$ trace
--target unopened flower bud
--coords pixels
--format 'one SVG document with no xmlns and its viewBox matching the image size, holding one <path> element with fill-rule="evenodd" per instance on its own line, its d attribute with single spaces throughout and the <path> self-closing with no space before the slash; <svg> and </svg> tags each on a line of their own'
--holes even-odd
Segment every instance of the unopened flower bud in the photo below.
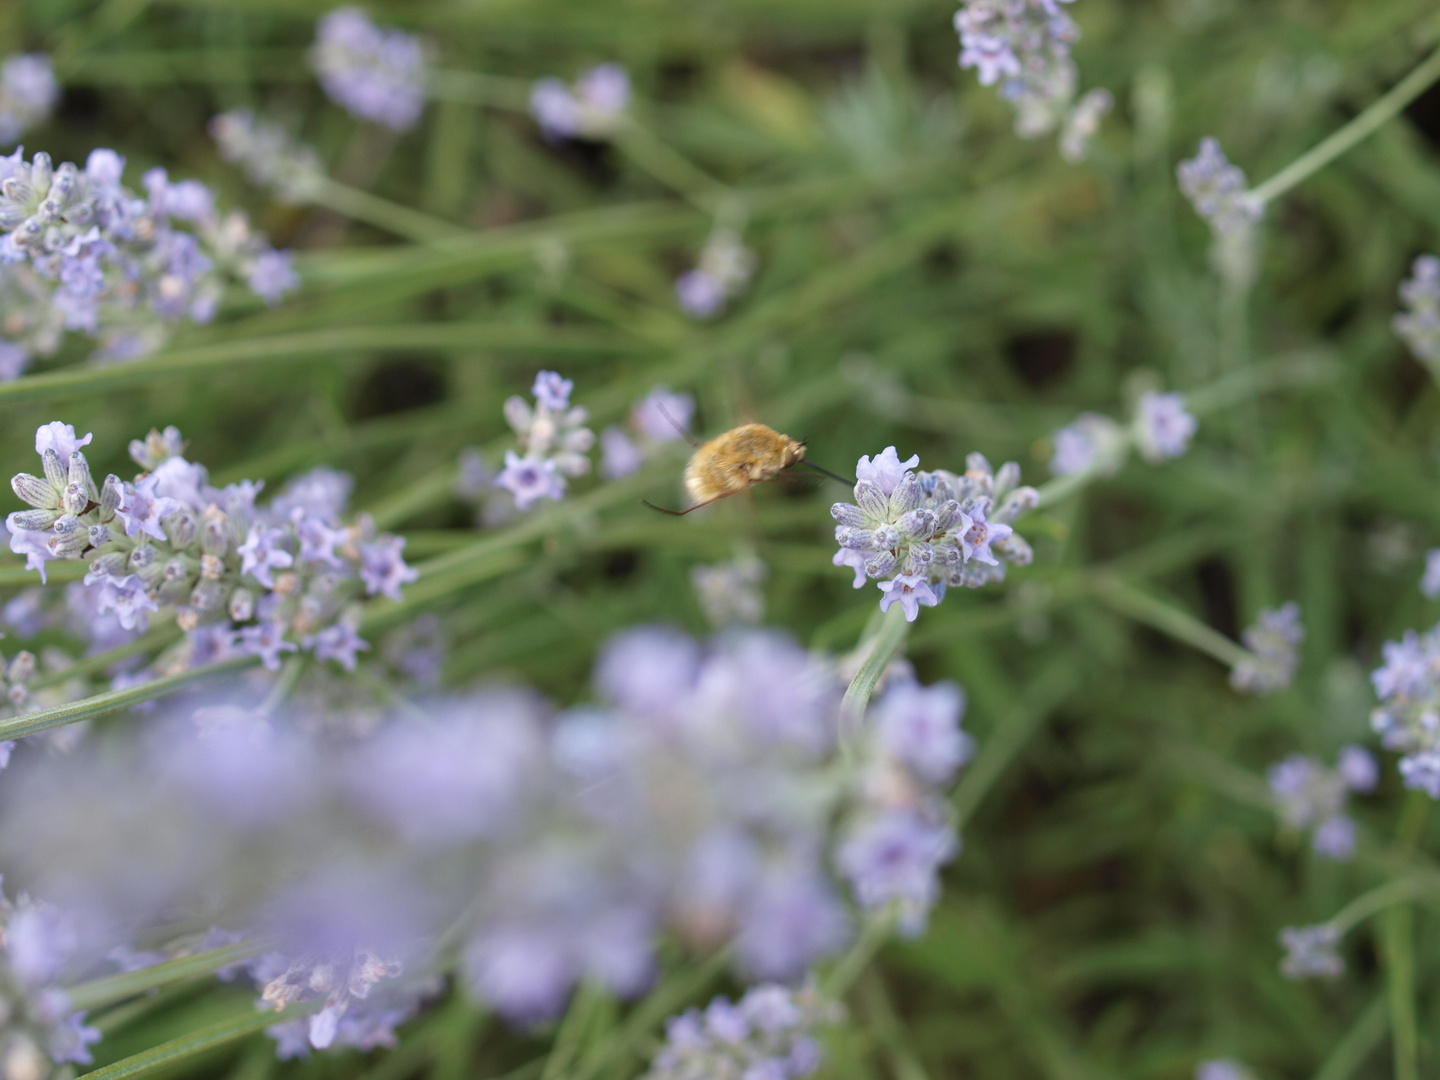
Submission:
<svg viewBox="0 0 1440 1080">
<path fill-rule="evenodd" d="M 88 496 L 94 489 L 93 482 L 87 460 L 81 451 L 75 449 L 70 456 L 68 474 L 68 484 L 79 486 Z"/>
<path fill-rule="evenodd" d="M 118 476 L 111 474 L 106 477 L 100 490 L 99 507 L 99 516 L 101 521 L 108 523 L 113 517 L 123 498 L 123 483 Z"/>
<path fill-rule="evenodd" d="M 203 554 L 201 558 L 201 578 L 210 581 L 218 581 L 223 577 L 225 569 L 223 560 L 211 554 Z"/>
<path fill-rule="evenodd" d="M 202 550 L 206 553 L 222 557 L 226 554 L 231 538 L 226 515 L 212 504 L 203 512 L 200 530 L 200 541 Z"/>
<path fill-rule="evenodd" d="M 99 579 L 107 577 L 120 577 L 125 575 L 128 561 L 128 554 L 124 552 L 112 551 L 96 557 L 91 561 L 88 577 Z"/>
<path fill-rule="evenodd" d="M 162 521 L 162 528 L 175 549 L 183 550 L 190 547 L 196 537 L 197 527 L 193 517 L 187 512 L 182 511 L 168 516 Z"/>
<path fill-rule="evenodd" d="M 69 481 L 68 468 L 53 448 L 48 448 L 42 453 L 42 458 L 46 479 L 55 492 L 63 492 Z"/>
<path fill-rule="evenodd" d="M 62 496 L 62 504 L 67 514 L 80 515 L 85 513 L 91 502 L 87 488 L 72 482 L 67 485 Z"/>
<path fill-rule="evenodd" d="M 15 684 L 8 687 L 6 691 L 6 698 L 13 707 L 22 708 L 30 699 L 31 695 L 28 687 L 20 684 Z"/>
<path fill-rule="evenodd" d="M 96 548 L 102 547 L 109 543 L 111 538 L 110 532 L 107 526 L 103 524 L 97 524 L 89 527 L 88 533 L 90 545 Z"/>
<path fill-rule="evenodd" d="M 219 581 L 202 579 L 191 592 L 189 600 L 192 608 L 199 612 L 209 613 L 223 609 L 225 600 L 225 588 Z"/>
<path fill-rule="evenodd" d="M 11 478 L 12 489 L 18 497 L 31 506 L 42 509 L 57 509 L 60 505 L 60 500 L 55 489 L 48 481 L 27 473 L 20 473 Z"/>
<path fill-rule="evenodd" d="M 6 677 L 13 683 L 24 683 L 33 678 L 36 672 L 37 664 L 35 656 L 27 650 L 22 650 L 15 655 L 10 662 L 6 670 Z"/>
<path fill-rule="evenodd" d="M 247 588 L 236 588 L 231 594 L 228 607 L 230 616 L 235 622 L 246 622 L 254 616 L 254 597 Z"/>
<path fill-rule="evenodd" d="M 56 556 L 62 558 L 76 557 L 89 546 L 88 528 L 75 515 L 64 515 L 55 521 L 53 528 L 54 534 L 47 545 Z"/>
<path fill-rule="evenodd" d="M 148 568 L 154 563 L 155 557 L 154 549 L 148 544 L 142 544 L 131 551 L 128 562 L 129 568 L 137 572 Z"/>
<path fill-rule="evenodd" d="M 20 529 L 39 531 L 50 529 L 60 515 L 59 510 L 49 510 L 36 509 L 32 510 L 17 512 L 13 520 L 16 527 Z"/>
</svg>

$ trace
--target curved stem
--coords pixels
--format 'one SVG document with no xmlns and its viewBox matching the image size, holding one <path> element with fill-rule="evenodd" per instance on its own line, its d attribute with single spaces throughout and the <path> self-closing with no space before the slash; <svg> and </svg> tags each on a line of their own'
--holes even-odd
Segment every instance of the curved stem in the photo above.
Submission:
<svg viewBox="0 0 1440 1080">
<path fill-rule="evenodd" d="M 442 240 L 451 240 L 474 235 L 471 231 L 431 215 L 325 177 L 309 194 L 315 204 L 421 244 Z"/>
<path fill-rule="evenodd" d="M 169 960 L 137 971 L 120 973 L 89 980 L 67 988 L 65 992 L 70 1006 L 76 1010 L 91 1010 L 120 1002 L 127 998 L 176 982 L 213 973 L 224 967 L 252 958 L 269 948 L 269 943 L 263 940 L 249 941 L 220 947 Z"/>
<path fill-rule="evenodd" d="M 863 635 L 857 649 L 868 649 L 864 659 L 846 691 L 841 706 L 842 734 L 858 731 L 873 691 L 888 665 L 902 650 L 909 631 L 909 623 L 905 620 L 903 608 L 896 603 Z"/>
<path fill-rule="evenodd" d="M 1226 666 L 1233 667 L 1250 657 L 1248 650 L 1181 609 L 1113 578 L 1099 577 L 1093 585 L 1095 595 L 1119 613 L 1167 634 L 1211 656 Z"/>
<path fill-rule="evenodd" d="M 1342 935 L 1370 916 L 1397 904 L 1406 903 L 1432 895 L 1440 895 L 1440 877 L 1426 876 L 1399 879 L 1373 889 L 1352 901 L 1343 908 L 1329 921 Z"/>
<path fill-rule="evenodd" d="M 1436 50 L 1397 85 L 1352 120 L 1288 166 L 1251 190 L 1250 196 L 1263 205 L 1272 201 L 1302 182 L 1372 134 L 1422 94 L 1440 75 L 1440 50 Z"/>
</svg>

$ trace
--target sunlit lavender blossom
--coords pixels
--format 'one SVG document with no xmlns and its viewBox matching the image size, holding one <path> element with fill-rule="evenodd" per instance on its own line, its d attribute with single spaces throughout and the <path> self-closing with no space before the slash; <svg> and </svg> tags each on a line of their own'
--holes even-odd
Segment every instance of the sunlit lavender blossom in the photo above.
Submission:
<svg viewBox="0 0 1440 1080">
<path fill-rule="evenodd" d="M 822 1063 L 822 1050 L 816 1036 L 821 1027 L 841 1021 L 844 1011 L 811 984 L 799 989 L 770 984 L 752 987 L 737 1003 L 718 996 L 703 1010 L 692 1009 L 667 1021 L 665 1041 L 642 1080 L 799 1080 L 816 1072 Z"/>
<path fill-rule="evenodd" d="M 1245 630 L 1241 637 L 1249 654 L 1233 667 L 1230 676 L 1231 685 L 1237 690 L 1258 694 L 1272 693 L 1290 685 L 1299 663 L 1299 647 L 1305 636 L 1298 605 L 1290 601 L 1279 608 L 1260 611 L 1255 625 Z"/>
<path fill-rule="evenodd" d="M 1281 972 L 1285 977 L 1295 980 L 1311 978 L 1335 978 L 1345 970 L 1344 962 L 1336 950 L 1342 934 L 1336 926 L 1326 923 L 1305 927 L 1287 927 L 1282 930 L 1279 939 L 1286 952 L 1281 964 Z"/>
<path fill-rule="evenodd" d="M 556 78 L 542 79 L 535 84 L 530 99 L 531 113 L 545 138 L 552 141 L 577 138 L 603 140 L 614 137 L 623 125 L 630 94 L 630 81 L 625 68 L 617 64 L 603 64 L 583 72 L 571 86 Z"/>
<path fill-rule="evenodd" d="M 712 626 L 719 627 L 734 624 L 759 624 L 764 618 L 765 602 L 762 587 L 768 573 L 765 563 L 753 556 L 746 556 L 721 564 L 692 567 L 691 580 L 702 611 Z"/>
<path fill-rule="evenodd" d="M 1406 310 L 1393 316 L 1392 325 L 1396 333 L 1405 341 L 1417 358 L 1429 364 L 1440 363 L 1440 259 L 1433 255 L 1423 255 L 1416 258 L 1412 267 L 1412 276 L 1400 285 L 1400 297 Z"/>
<path fill-rule="evenodd" d="M 406 131 L 416 126 L 424 106 L 426 76 L 424 50 L 419 40 L 398 30 L 378 27 L 358 7 L 346 6 L 332 10 L 318 21 L 316 42 L 310 53 L 310 62 L 328 96 L 356 116 L 382 124 L 398 131 Z"/>
<path fill-rule="evenodd" d="M 178 455 L 184 444 L 175 428 L 131 444 L 132 455 L 154 468 L 130 484 L 111 474 L 97 487 L 81 449 L 92 437 L 77 438 L 72 427 L 55 421 L 38 429 L 35 444 L 42 457 L 43 477 L 21 473 L 12 480 L 13 490 L 33 508 L 7 517 L 12 549 L 44 575 L 47 560 L 80 559 L 89 564 L 84 586 L 96 593 L 95 615 L 113 614 L 124 630 L 143 629 L 150 614 L 173 608 L 176 624 L 191 634 L 190 655 L 210 651 L 206 628 L 224 627 L 227 639 L 272 667 L 301 644 L 349 668 L 367 645 L 354 634 L 356 604 L 369 595 L 400 599 L 400 588 L 418 576 L 403 560 L 403 538 L 376 534 L 367 518 L 345 528 L 338 521 L 351 482 L 326 468 L 294 479 L 268 509 L 255 506 L 261 485 L 246 480 L 220 489 L 209 484 L 207 470 Z M 161 660 L 186 666 L 183 656 Z"/>
<path fill-rule="evenodd" d="M 8 56 L 0 66 L 0 146 L 15 143 L 26 130 L 43 124 L 49 117 L 60 94 L 60 88 L 55 78 L 49 57 L 39 53 Z"/>
<path fill-rule="evenodd" d="M 982 455 L 970 454 L 963 476 L 943 471 L 914 473 L 918 455 L 901 462 L 893 446 L 873 458 L 861 457 L 857 465 L 856 504 L 838 503 L 831 506 L 840 548 L 832 562 L 855 570 L 855 589 L 873 577 L 882 592 L 882 612 L 899 602 L 909 622 L 917 618 L 919 606 L 937 606 L 949 586 L 976 588 L 1004 578 L 1007 564 L 1027 566 L 1034 556 L 1027 542 L 1012 530 L 1011 523 L 1038 503 L 1035 489 L 1019 486 L 1020 466 L 1008 462 L 997 474 Z"/>
<path fill-rule="evenodd" d="M 720 227 L 711 233 L 701 254 L 697 267 L 681 276 L 676 283 L 676 294 L 682 309 L 694 318 L 705 319 L 718 314 L 728 302 L 743 294 L 754 274 L 757 261 L 755 253 L 743 244 L 739 235 L 734 229 Z"/>
<path fill-rule="evenodd" d="M 517 395 L 507 399 L 504 405 L 505 416 L 518 438 L 523 455 L 507 450 L 504 468 L 495 479 L 495 484 L 511 492 L 517 508 L 523 511 L 541 499 L 562 499 L 566 488 L 566 478 L 585 475 L 592 466 L 588 454 L 596 441 L 593 432 L 584 426 L 589 414 L 583 407 L 569 405 L 573 383 L 553 372 L 542 371 L 536 377 L 532 391 L 536 400 L 533 406 Z"/>
<path fill-rule="evenodd" d="M 6 368 L 18 370 L 29 355 L 49 355 L 57 350 L 69 330 L 98 339 L 97 359 L 127 360 L 162 345 L 172 325 L 185 321 L 204 323 L 212 320 L 229 282 L 252 280 L 262 259 L 275 256 L 263 234 L 253 230 L 242 212 L 217 213 L 211 191 L 196 180 L 170 181 L 164 169 L 151 169 L 141 179 L 147 197 L 141 198 L 120 183 L 125 160 L 111 150 L 93 150 L 83 170 L 70 162 L 55 167 L 44 153 L 26 163 L 19 149 L 0 161 L 0 315 L 8 340 L 4 345 Z M 265 300 L 273 303 L 291 284 L 260 274 Z"/>
<path fill-rule="evenodd" d="M 1355 823 L 1344 814 L 1350 793 L 1372 791 L 1378 779 L 1378 770 L 1373 757 L 1361 747 L 1352 745 L 1342 749 L 1335 769 L 1329 769 L 1314 759 L 1300 755 L 1292 755 L 1269 769 L 1268 780 L 1281 817 L 1288 827 L 1298 830 L 1313 829 L 1312 846 L 1318 855 L 1337 860 L 1349 860 L 1354 854 L 1356 839 Z"/>
<path fill-rule="evenodd" d="M 313 200 L 327 180 L 323 162 L 313 148 L 297 141 L 279 124 L 259 119 L 248 109 L 239 109 L 216 115 L 209 121 L 209 131 L 223 159 L 240 166 L 249 180 L 256 185 L 271 188 L 282 202 L 298 204 Z"/>
<path fill-rule="evenodd" d="M 1050 471 L 1057 476 L 1074 475 L 1094 469 L 1101 476 L 1113 475 L 1119 468 L 1124 459 L 1126 444 L 1124 432 L 1111 418 L 1095 413 L 1084 413 L 1052 436 L 1054 452 L 1049 464 Z"/>
<path fill-rule="evenodd" d="M 1142 455 L 1151 463 L 1181 456 L 1187 451 L 1190 441 L 1199 426 L 1195 418 L 1186 410 L 1184 396 L 1178 393 L 1161 393 L 1145 392 L 1138 400 L 1134 424 L 1136 443 Z"/>
</svg>

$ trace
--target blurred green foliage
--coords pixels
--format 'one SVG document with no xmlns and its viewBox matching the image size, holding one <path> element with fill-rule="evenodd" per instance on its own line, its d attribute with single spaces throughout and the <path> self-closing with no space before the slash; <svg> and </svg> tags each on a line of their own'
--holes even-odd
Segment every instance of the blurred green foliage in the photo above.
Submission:
<svg viewBox="0 0 1440 1080">
<path fill-rule="evenodd" d="M 6 460 L 23 463 L 34 425 L 57 418 L 95 432 L 95 468 L 120 470 L 127 439 L 175 422 L 216 475 L 279 480 L 322 461 L 356 474 L 359 503 L 405 533 L 421 562 L 474 541 L 468 510 L 448 495 L 462 445 L 508 446 L 500 403 L 548 366 L 568 374 L 600 427 L 659 382 L 696 393 L 702 434 L 752 417 L 809 440 L 813 459 L 838 470 L 892 443 L 930 467 L 957 468 L 974 449 L 1044 477 L 1049 434 L 1086 408 L 1121 416 L 1140 387 L 1200 388 L 1221 374 L 1222 315 L 1204 227 L 1174 190 L 1174 164 L 1212 133 L 1255 182 L 1271 175 L 1381 93 L 1440 41 L 1440 15 L 1425 1 L 1077 0 L 1083 85 L 1111 87 L 1118 104 L 1084 165 L 1062 163 L 1051 140 L 1018 140 L 1005 105 L 956 68 L 951 4 L 920 0 L 437 0 L 368 5 L 373 18 L 425 34 L 448 81 L 417 132 L 398 138 L 361 125 L 323 98 L 303 63 L 321 3 L 274 0 L 12 0 L 0 7 L 0 51 L 51 50 L 66 90 L 60 114 L 26 146 L 78 161 L 95 145 L 210 183 L 301 256 L 304 293 L 272 312 L 236 298 L 215 326 L 189 330 L 160 356 L 125 368 L 84 369 L 79 345 L 0 393 Z M 1368 672 L 1383 641 L 1436 616 L 1417 591 L 1422 551 L 1440 535 L 1440 394 L 1388 328 L 1398 281 L 1440 228 L 1440 90 L 1272 208 L 1264 228 L 1263 269 L 1242 329 L 1247 365 L 1304 365 L 1308 376 L 1206 418 L 1190 455 L 1160 467 L 1138 462 L 1029 524 L 1037 563 L 999 588 L 950 597 L 918 622 L 910 656 L 925 678 L 956 678 L 970 693 L 969 729 L 998 752 L 981 799 L 961 789 L 966 841 L 927 936 L 889 948 L 858 986 L 828 1069 L 834 1077 L 1181 1077 L 1206 1057 L 1237 1057 L 1272 1077 L 1391 1076 L 1391 1020 L 1414 1002 L 1422 1076 L 1440 1066 L 1440 938 L 1432 912 L 1415 919 L 1413 996 L 1367 926 L 1347 946 L 1350 972 L 1332 985 L 1288 984 L 1277 972 L 1279 928 L 1324 920 L 1358 892 L 1426 859 L 1435 832 L 1413 820 L 1414 848 L 1394 839 L 1405 799 L 1388 761 L 1379 795 L 1359 802 L 1363 853 L 1353 865 L 1324 864 L 1276 825 L 1262 781 L 1265 765 L 1294 750 L 1324 755 L 1367 735 Z M 422 601 L 445 618 L 453 682 L 504 674 L 575 699 L 598 643 L 617 628 L 653 619 L 704 629 L 688 569 L 751 547 L 769 564 L 768 619 L 829 650 L 850 647 L 877 599 L 830 566 L 830 487 L 775 486 L 680 522 L 649 513 L 636 500 L 676 501 L 684 448 L 617 493 L 547 511 L 522 553 Z M 637 115 L 658 140 L 724 183 L 746 207 L 762 266 L 751 293 L 713 325 L 686 322 L 673 301 L 672 278 L 692 263 L 712 222 L 614 147 L 547 147 L 522 109 L 528 80 L 611 59 L 628 64 L 638 89 Z M 216 158 L 205 121 L 236 105 L 282 119 L 322 151 L 336 178 L 465 229 L 454 243 L 417 246 L 330 212 L 277 207 Z M 1309 631 L 1297 685 L 1259 702 L 1236 697 L 1216 662 L 1129 620 L 1104 599 L 1116 579 L 1171 601 L 1233 638 L 1262 606 L 1298 599 Z M 326 1055 L 278 1070 L 291 1077 L 492 1077 L 545 1052 L 453 1002 L 422 1018 L 391 1056 Z M 213 993 L 165 1005 L 98 1047 L 109 1061 L 222 1015 L 232 999 Z M 583 1052 L 620 1022 L 612 1002 L 590 1002 L 570 1032 Z M 276 1067 L 260 1043 L 204 1068 L 259 1080 Z"/>
</svg>

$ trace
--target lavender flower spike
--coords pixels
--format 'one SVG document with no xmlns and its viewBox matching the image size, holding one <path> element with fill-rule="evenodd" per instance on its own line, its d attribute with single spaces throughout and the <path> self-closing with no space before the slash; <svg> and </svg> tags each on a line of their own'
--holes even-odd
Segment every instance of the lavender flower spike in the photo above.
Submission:
<svg viewBox="0 0 1440 1080">
<path fill-rule="evenodd" d="M 1287 687 L 1292 680 L 1299 661 L 1298 647 L 1305 637 L 1298 604 L 1290 602 L 1277 609 L 1265 610 L 1260 613 L 1254 626 L 1244 631 L 1242 639 L 1250 654 L 1232 669 L 1230 680 L 1234 689 L 1255 694 L 1268 694 Z"/>
<path fill-rule="evenodd" d="M 316 42 L 309 58 L 327 95 L 359 118 L 372 120 L 398 131 L 408 131 L 418 123 L 424 104 L 426 75 L 424 51 L 419 40 L 398 30 L 380 28 L 373 24 L 358 7 L 348 6 L 334 9 L 318 21 Z"/>
<path fill-rule="evenodd" d="M 1291 927 L 1283 929 L 1279 940 L 1287 952 L 1280 966 L 1282 974 L 1292 980 L 1338 977 L 1345 969 L 1344 962 L 1336 950 L 1342 934 L 1336 926 L 1327 923 L 1306 927 Z"/>
<path fill-rule="evenodd" d="M 1412 268 L 1412 276 L 1400 286 L 1400 297 L 1406 310 L 1394 316 L 1392 325 L 1396 333 L 1404 340 L 1416 357 L 1430 365 L 1440 364 L 1440 259 L 1433 255 L 1421 255 L 1415 259 Z"/>
<path fill-rule="evenodd" d="M 1243 171 L 1229 161 L 1216 139 L 1207 137 L 1201 141 L 1196 157 L 1183 162 L 1176 169 L 1180 189 L 1190 201 L 1198 214 L 1219 234 L 1242 232 L 1251 228 L 1263 217 L 1263 206 L 1249 196 L 1248 182 Z"/>
</svg>

